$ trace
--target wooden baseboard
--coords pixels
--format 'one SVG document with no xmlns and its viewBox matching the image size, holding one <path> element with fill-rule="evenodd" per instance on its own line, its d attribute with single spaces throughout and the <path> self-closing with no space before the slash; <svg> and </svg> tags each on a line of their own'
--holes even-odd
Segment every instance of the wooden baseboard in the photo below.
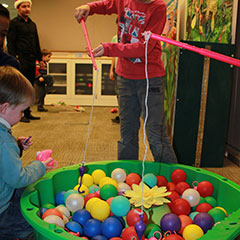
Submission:
<svg viewBox="0 0 240 240">
<path fill-rule="evenodd" d="M 238 165 L 240 168 L 240 151 L 239 151 L 235 149 L 229 145 L 226 145 L 225 153 L 225 157 L 227 158 Z"/>
</svg>

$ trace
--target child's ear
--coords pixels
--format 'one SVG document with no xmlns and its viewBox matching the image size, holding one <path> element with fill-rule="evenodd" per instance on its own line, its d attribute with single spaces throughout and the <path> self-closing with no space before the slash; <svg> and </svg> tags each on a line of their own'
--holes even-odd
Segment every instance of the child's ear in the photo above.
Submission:
<svg viewBox="0 0 240 240">
<path fill-rule="evenodd" d="M 5 114 L 7 110 L 10 106 L 11 105 L 7 102 L 0 105 L 0 113 Z"/>
</svg>

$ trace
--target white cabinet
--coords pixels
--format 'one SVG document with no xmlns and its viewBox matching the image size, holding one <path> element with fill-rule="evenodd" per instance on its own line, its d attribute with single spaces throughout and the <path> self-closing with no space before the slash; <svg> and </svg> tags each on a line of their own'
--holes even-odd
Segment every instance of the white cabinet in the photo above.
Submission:
<svg viewBox="0 0 240 240">
<path fill-rule="evenodd" d="M 54 76 L 54 87 L 56 90 L 56 94 L 47 94 L 45 101 L 46 104 L 56 104 L 61 101 L 64 101 L 66 104 L 71 105 L 90 106 L 92 105 L 94 90 L 96 91 L 94 105 L 99 106 L 117 106 L 117 98 L 115 92 L 115 81 L 109 80 L 109 73 L 111 62 L 111 58 L 100 58 L 96 59 L 96 62 L 98 70 L 94 70 L 92 63 L 90 58 L 60 58 L 54 58 L 49 62 L 48 73 Z"/>
</svg>

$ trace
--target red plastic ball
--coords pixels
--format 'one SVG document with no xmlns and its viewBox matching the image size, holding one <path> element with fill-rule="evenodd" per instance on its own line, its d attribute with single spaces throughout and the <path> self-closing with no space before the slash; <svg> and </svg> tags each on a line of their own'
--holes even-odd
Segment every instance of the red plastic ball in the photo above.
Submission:
<svg viewBox="0 0 240 240">
<path fill-rule="evenodd" d="M 175 191 L 171 191 L 171 193 L 168 197 L 167 195 L 167 198 L 170 199 L 171 203 L 167 203 L 167 205 L 171 208 L 173 204 L 173 203 L 176 199 L 180 199 L 180 195 Z"/>
<path fill-rule="evenodd" d="M 167 190 L 170 191 L 175 191 L 176 190 L 176 186 L 175 183 L 172 182 L 168 182 L 167 185 Z"/>
<path fill-rule="evenodd" d="M 118 237 L 114 237 L 109 240 L 122 240 L 122 238 Z M 81 238 L 82 238 L 82 237 L 81 236 Z"/>
<path fill-rule="evenodd" d="M 172 172 L 171 177 L 172 182 L 177 183 L 181 182 L 185 182 L 187 177 L 186 173 L 181 169 L 176 169 Z"/>
<path fill-rule="evenodd" d="M 135 173 L 131 173 L 127 175 L 126 180 L 126 182 L 131 188 L 132 184 L 140 185 L 138 184 L 141 182 L 141 178 L 139 174 Z"/>
<path fill-rule="evenodd" d="M 164 240 L 184 240 L 180 235 L 176 234 L 171 234 L 166 237 L 164 237 Z"/>
<path fill-rule="evenodd" d="M 197 186 L 197 190 L 202 198 L 203 197 L 211 196 L 214 190 L 213 186 L 210 182 L 206 181 L 204 181 L 200 182 Z"/>
<path fill-rule="evenodd" d="M 198 212 L 202 212 L 209 213 L 207 212 L 213 208 L 209 203 L 208 203 L 200 203 L 196 208 L 196 210 L 194 211 Z"/>
<path fill-rule="evenodd" d="M 42 218 L 43 219 L 48 216 L 50 215 L 54 215 L 59 216 L 62 220 L 63 218 L 62 213 L 57 209 L 53 208 L 52 209 L 48 209 L 43 213 Z"/>
<path fill-rule="evenodd" d="M 194 223 L 193 222 L 191 218 L 189 216 L 185 215 L 179 215 L 179 218 L 181 222 L 181 227 L 179 231 L 177 232 L 182 235 L 184 228 L 190 224 Z"/>
<path fill-rule="evenodd" d="M 135 228 L 134 226 L 130 226 L 130 227 L 125 228 L 123 231 L 121 236 L 123 240 L 127 240 L 138 239 L 137 232 L 136 234 Z M 141 239 L 142 240 L 146 239 L 145 238 L 143 233 L 143 235 Z"/>
<path fill-rule="evenodd" d="M 180 182 L 176 184 L 176 190 L 181 196 L 182 194 L 185 190 L 190 188 L 190 185 L 188 183 L 184 182 Z"/>
<path fill-rule="evenodd" d="M 183 199 L 180 198 L 180 199 L 175 200 L 173 203 L 172 208 L 171 206 L 172 213 L 176 214 L 177 215 L 189 215 L 189 214 L 191 211 L 191 207 L 187 200 Z"/>
<path fill-rule="evenodd" d="M 138 222 L 141 220 L 139 213 L 141 213 L 141 210 L 139 209 L 133 209 L 129 211 L 126 217 L 126 219 L 128 226 L 133 226 Z M 143 219 L 142 219 L 145 224 L 147 224 L 147 216 L 145 212 L 143 210 L 144 217 L 143 215 Z"/>
<path fill-rule="evenodd" d="M 157 176 L 157 186 L 160 187 L 167 186 L 168 181 L 167 180 L 164 176 Z"/>
</svg>

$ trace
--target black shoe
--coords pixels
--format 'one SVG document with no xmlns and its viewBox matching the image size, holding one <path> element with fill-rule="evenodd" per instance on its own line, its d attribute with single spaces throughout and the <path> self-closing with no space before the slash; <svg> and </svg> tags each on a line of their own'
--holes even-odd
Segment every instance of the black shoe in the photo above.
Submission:
<svg viewBox="0 0 240 240">
<path fill-rule="evenodd" d="M 49 110 L 45 108 L 41 106 L 42 107 L 38 107 L 38 111 L 41 112 L 47 112 Z"/>
<path fill-rule="evenodd" d="M 40 118 L 41 117 L 36 117 L 31 114 L 25 117 L 30 120 L 39 120 Z"/>
<path fill-rule="evenodd" d="M 112 122 L 115 123 L 119 124 L 120 123 L 120 119 L 118 115 L 115 119 L 112 119 Z"/>
<path fill-rule="evenodd" d="M 24 116 L 24 118 L 23 116 L 20 120 L 20 122 L 29 123 L 31 121 L 29 119 Z"/>
</svg>

